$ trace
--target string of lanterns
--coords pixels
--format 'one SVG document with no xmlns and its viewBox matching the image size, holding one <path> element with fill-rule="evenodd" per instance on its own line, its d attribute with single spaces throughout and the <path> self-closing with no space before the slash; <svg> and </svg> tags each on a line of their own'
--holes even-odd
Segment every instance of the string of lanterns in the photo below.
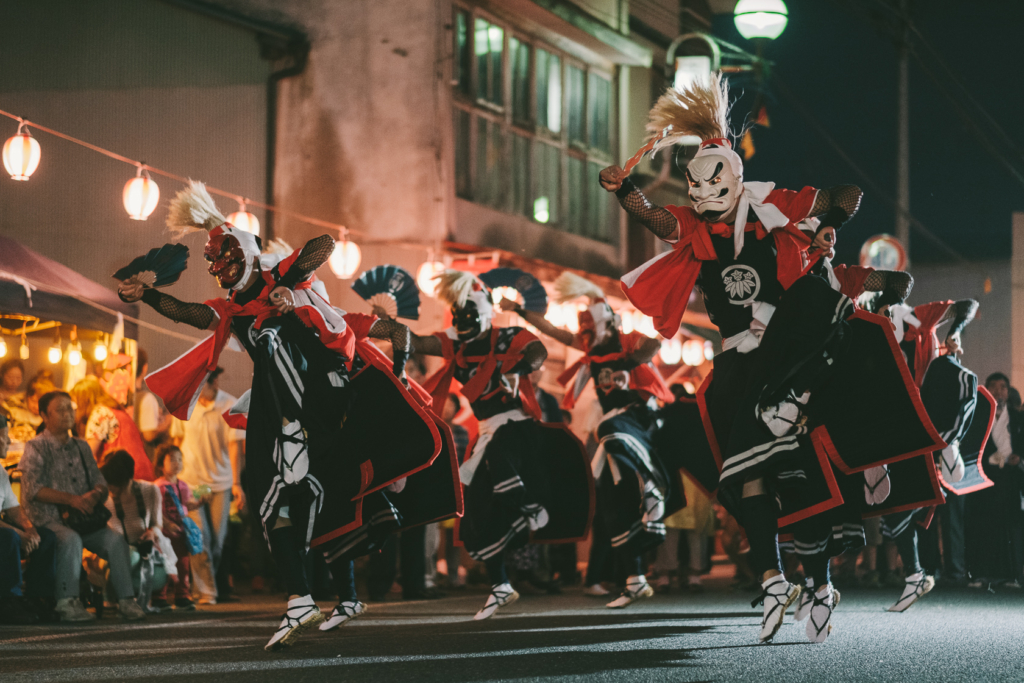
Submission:
<svg viewBox="0 0 1024 683">
<path fill-rule="evenodd" d="M 189 179 L 128 158 L 116 153 L 1 110 L 0 114 L 19 122 L 17 133 L 5 142 L 2 153 L 4 167 L 13 180 L 28 181 L 39 165 L 41 158 L 41 148 L 38 141 L 32 136 L 29 126 L 136 167 L 136 175 L 125 183 L 121 196 L 124 208 L 131 220 L 146 221 L 159 204 L 160 190 L 150 173 L 187 183 Z M 358 245 L 348 239 L 350 234 L 359 234 L 342 226 L 254 200 L 207 185 L 206 189 L 211 193 L 237 200 L 239 209 L 228 216 L 227 221 L 237 228 L 259 237 L 260 231 L 259 219 L 246 208 L 251 205 L 314 225 L 339 231 L 341 239 L 336 242 L 336 249 L 329 262 L 332 272 L 341 279 L 350 279 L 358 270 L 361 260 L 361 251 Z"/>
</svg>

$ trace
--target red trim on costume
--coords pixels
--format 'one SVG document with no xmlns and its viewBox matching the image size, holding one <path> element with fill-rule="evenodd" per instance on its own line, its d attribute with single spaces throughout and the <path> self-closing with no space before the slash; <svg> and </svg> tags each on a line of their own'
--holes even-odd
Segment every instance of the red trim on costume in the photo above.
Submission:
<svg viewBox="0 0 1024 683">
<path fill-rule="evenodd" d="M 918 386 L 922 385 L 928 367 L 932 361 L 940 355 L 939 350 L 940 345 L 936 333 L 937 326 L 948 310 L 954 304 L 953 300 L 948 300 L 919 305 L 914 308 L 914 316 L 921 321 L 920 327 L 907 327 L 904 337 L 904 341 L 915 341 L 915 357 L 914 378 Z"/>
<path fill-rule="evenodd" d="M 875 270 L 874 268 L 843 264 L 834 268 L 833 272 L 840 285 L 840 292 L 851 299 L 856 306 L 856 300 L 865 292 L 864 285 L 866 280 Z"/>
<path fill-rule="evenodd" d="M 883 332 L 899 368 L 903 381 L 918 417 L 928 434 L 934 440 L 932 445 L 857 469 L 851 469 L 848 473 L 841 465 L 836 464 L 847 474 L 857 471 L 861 471 L 884 464 L 889 464 L 922 454 L 941 450 L 947 446 L 941 438 L 932 423 L 922 402 L 918 386 L 913 377 L 896 340 L 890 321 L 883 316 L 875 314 L 859 309 L 847 319 L 860 319 L 877 325 Z"/>
<path fill-rule="evenodd" d="M 957 489 L 945 481 L 940 470 L 939 476 L 942 486 L 956 495 L 963 495 L 988 488 L 995 485 L 985 472 L 983 465 L 984 452 L 993 427 L 997 407 L 995 399 L 984 386 L 978 386 L 978 400 L 986 400 L 991 406 L 986 431 L 981 443 L 976 466 L 982 482 L 974 486 Z"/>
<path fill-rule="evenodd" d="M 808 518 L 839 506 L 844 502 L 828 456 L 824 445 L 820 439 L 815 437 L 819 429 L 815 429 L 811 435 L 812 443 L 830 492 L 830 498 L 815 505 L 779 518 L 777 526 L 782 527 Z"/>
<path fill-rule="evenodd" d="M 583 468 L 587 476 L 589 495 L 589 505 L 587 521 L 583 534 L 575 538 L 534 540 L 532 530 L 530 542 L 545 544 L 579 542 L 587 539 L 590 534 L 595 513 L 596 501 L 595 484 L 592 473 L 591 462 L 584 445 L 570 428 L 564 423 L 541 423 L 543 427 L 558 429 L 565 431 L 577 444 L 581 458 Z"/>
<path fill-rule="evenodd" d="M 368 459 L 364 461 L 360 464 L 360 488 L 355 498 L 357 499 L 365 495 L 367 487 L 369 486 L 373 479 L 374 473 L 372 461 Z"/>
<path fill-rule="evenodd" d="M 324 535 L 312 539 L 310 543 L 310 547 L 316 547 L 326 542 L 350 532 L 362 526 L 362 511 L 363 499 L 358 499 L 356 506 L 355 517 L 353 521 Z"/>
<path fill-rule="evenodd" d="M 723 467 L 723 461 L 720 448 L 715 434 L 706 403 L 705 393 L 709 387 L 712 380 L 713 369 L 705 378 L 697 392 L 696 399 L 706 435 L 718 468 L 720 475 Z"/>
<path fill-rule="evenodd" d="M 930 506 L 935 506 L 945 503 L 945 498 L 938 481 L 937 468 L 934 464 L 934 460 L 930 459 L 927 466 L 928 476 L 932 486 L 933 494 L 933 498 L 926 500 L 893 507 L 880 510 L 873 510 L 862 515 L 862 518 L 866 518 L 882 516 L 910 510 L 915 510 Z M 924 455 L 920 457 L 932 458 L 930 455 Z"/>
</svg>

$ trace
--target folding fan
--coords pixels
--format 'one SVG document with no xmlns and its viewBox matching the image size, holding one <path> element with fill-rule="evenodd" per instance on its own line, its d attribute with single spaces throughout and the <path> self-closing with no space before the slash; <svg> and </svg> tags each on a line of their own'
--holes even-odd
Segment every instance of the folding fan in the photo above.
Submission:
<svg viewBox="0 0 1024 683">
<path fill-rule="evenodd" d="M 527 310 L 544 314 L 547 310 L 548 300 L 546 290 L 537 278 L 519 269 L 503 267 L 482 273 L 479 277 L 491 290 L 500 287 L 508 287 L 517 291 L 523 298 L 523 307 Z"/>
<path fill-rule="evenodd" d="M 382 307 L 390 316 L 414 320 L 419 318 L 420 297 L 419 290 L 414 277 L 404 269 L 394 265 L 381 265 L 366 271 L 352 284 L 352 289 L 361 297 L 372 305 Z"/>
<path fill-rule="evenodd" d="M 189 255 L 189 248 L 183 244 L 169 244 L 157 248 L 151 249 L 146 255 L 136 258 L 128 265 L 120 269 L 112 275 L 114 279 L 121 281 L 132 279 L 148 287 L 165 287 L 172 284 L 178 280 L 182 272 L 186 269 Z"/>
</svg>

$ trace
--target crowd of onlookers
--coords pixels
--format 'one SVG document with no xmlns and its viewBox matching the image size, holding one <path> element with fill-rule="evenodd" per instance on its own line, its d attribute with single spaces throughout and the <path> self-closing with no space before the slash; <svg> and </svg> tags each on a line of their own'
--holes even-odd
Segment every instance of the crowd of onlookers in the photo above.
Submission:
<svg viewBox="0 0 1024 683">
<path fill-rule="evenodd" d="M 23 443 L 23 453 L 12 472 L 20 487 L 20 501 L 5 469 L 0 479 L 0 623 L 86 622 L 114 607 L 125 620 L 145 619 L 145 614 L 235 601 L 235 579 L 247 578 L 251 592 L 274 590 L 274 567 L 240 485 L 244 461 L 244 433 L 230 427 L 222 415 L 237 399 L 219 388 L 221 369 L 216 370 L 201 391 L 190 419 L 182 422 L 168 415 L 160 400 L 145 388 L 146 358 L 140 351 L 133 392 L 120 392 L 103 367 L 76 382 L 68 392 L 59 390 L 46 370 L 26 382 L 20 360 L 0 365 L 0 461 L 4 460 L 12 439 Z M 962 496 L 948 492 L 928 525 L 917 530 L 924 569 L 952 585 L 1021 587 L 1024 567 L 1024 464 L 1016 453 L 1024 447 L 1024 421 L 1020 396 L 998 372 L 985 383 L 999 405 L 982 467 L 994 486 Z M 699 591 L 716 553 L 734 565 L 737 585 L 756 584 L 746 564 L 746 545 L 742 530 L 702 489 L 684 478 L 688 506 L 666 520 L 667 540 L 644 560 L 655 589 Z M 453 521 L 402 531 L 396 540 L 360 563 L 370 601 L 379 601 L 395 590 L 405 599 L 434 599 L 473 582 L 486 583 L 485 573 L 455 545 Z M 625 572 L 615 565 L 608 540 L 597 523 L 589 540 L 581 544 L 531 545 L 508 554 L 509 569 L 517 581 L 551 593 L 582 582 L 586 595 L 607 596 L 609 584 L 623 582 Z M 867 546 L 835 560 L 835 582 L 867 586 L 904 585 L 894 546 L 886 540 L 876 520 L 867 520 Z M 467 406 L 453 393 L 444 407 L 443 418 L 451 427 L 460 461 L 475 435 Z M 308 553 L 307 570 L 315 597 L 333 597 L 328 567 L 317 553 Z M 537 397 L 548 422 L 574 422 L 554 397 L 538 387 Z M 582 412 L 571 426 L 585 441 L 601 415 Z M 413 361 L 410 376 L 419 374 Z"/>
</svg>

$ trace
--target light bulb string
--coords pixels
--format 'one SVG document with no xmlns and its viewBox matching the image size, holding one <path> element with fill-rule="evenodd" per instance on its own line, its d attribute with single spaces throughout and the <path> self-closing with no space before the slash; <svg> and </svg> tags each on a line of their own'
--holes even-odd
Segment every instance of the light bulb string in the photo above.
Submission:
<svg viewBox="0 0 1024 683">
<path fill-rule="evenodd" d="M 188 185 L 190 179 L 127 157 L 72 136 L 28 120 L 0 109 L 0 114 L 19 122 L 19 133 L 22 128 L 30 125 L 38 130 L 81 146 L 116 160 L 137 167 L 137 178 L 144 170 Z M 338 231 L 342 241 L 347 240 L 349 235 L 365 236 L 362 232 L 348 229 L 343 225 L 308 216 L 300 213 L 248 198 L 242 195 L 206 185 L 206 189 L 209 193 L 232 199 L 240 203 L 253 206 L 312 225 Z"/>
</svg>

